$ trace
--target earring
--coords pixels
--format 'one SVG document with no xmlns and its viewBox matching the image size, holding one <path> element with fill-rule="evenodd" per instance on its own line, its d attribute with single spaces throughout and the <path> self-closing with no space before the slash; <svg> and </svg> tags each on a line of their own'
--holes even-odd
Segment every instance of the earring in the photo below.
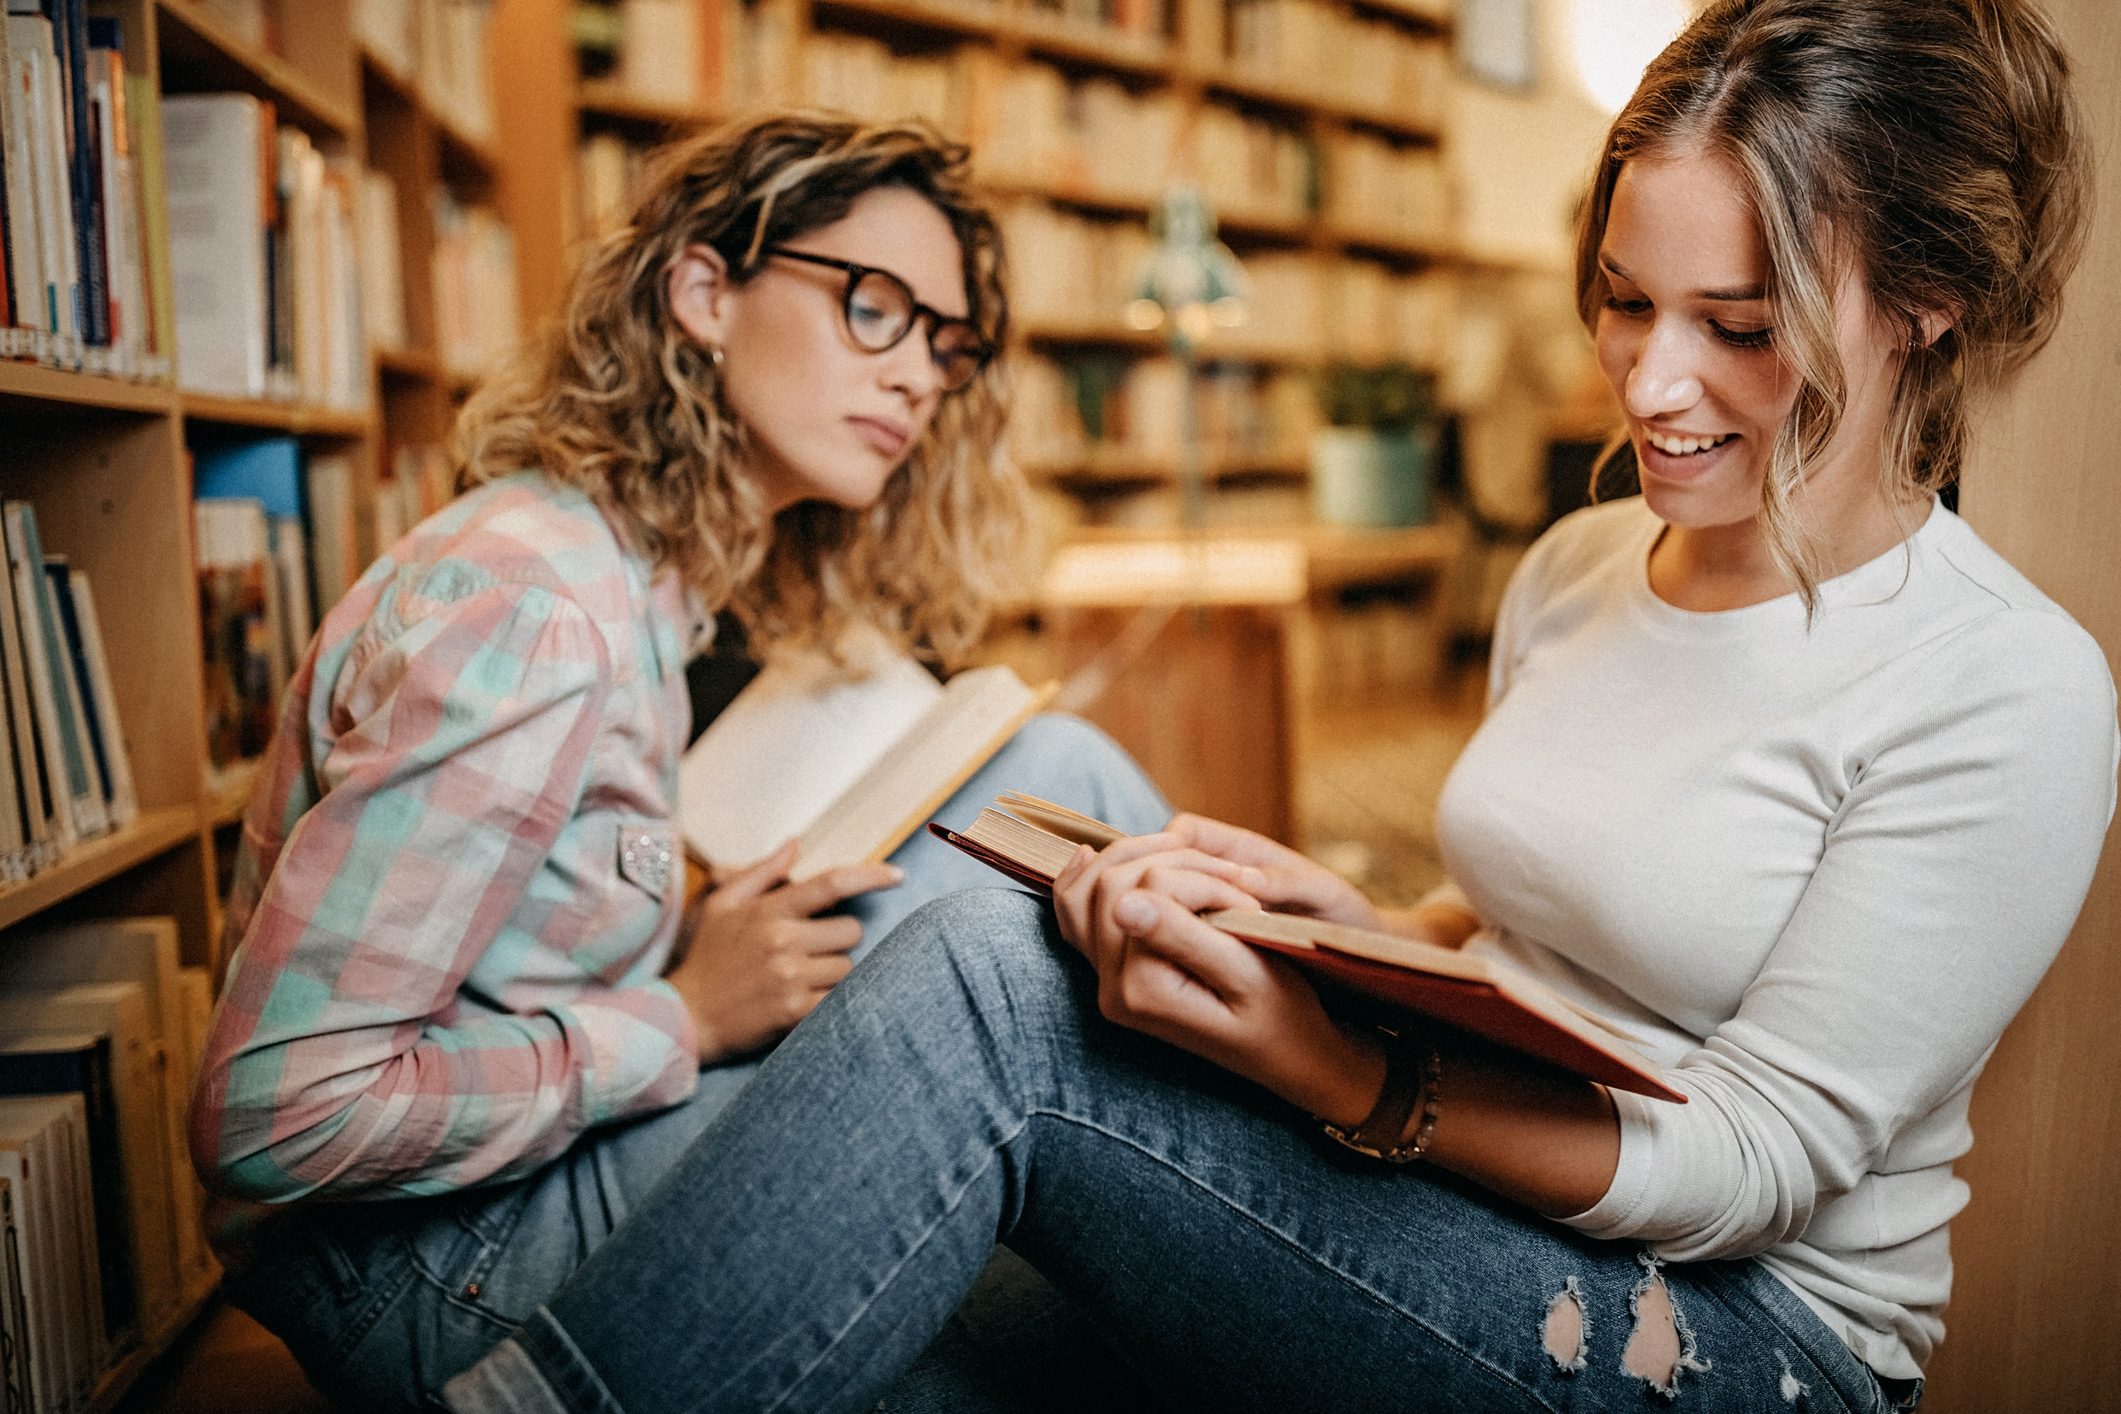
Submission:
<svg viewBox="0 0 2121 1414">
<path fill-rule="evenodd" d="M 724 348 L 718 344 L 707 344 L 705 348 L 711 367 L 718 376 L 722 373 L 725 360 Z"/>
</svg>

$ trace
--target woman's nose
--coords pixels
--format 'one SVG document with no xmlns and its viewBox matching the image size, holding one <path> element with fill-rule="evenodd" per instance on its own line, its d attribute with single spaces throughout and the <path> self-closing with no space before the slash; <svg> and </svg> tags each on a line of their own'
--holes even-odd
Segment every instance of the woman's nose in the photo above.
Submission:
<svg viewBox="0 0 2121 1414">
<path fill-rule="evenodd" d="M 1684 411 L 1700 400 L 1704 391 L 1689 343 L 1681 331 L 1661 323 L 1651 328 L 1627 377 L 1623 396 L 1629 413 L 1639 418 L 1650 418 Z"/>
</svg>

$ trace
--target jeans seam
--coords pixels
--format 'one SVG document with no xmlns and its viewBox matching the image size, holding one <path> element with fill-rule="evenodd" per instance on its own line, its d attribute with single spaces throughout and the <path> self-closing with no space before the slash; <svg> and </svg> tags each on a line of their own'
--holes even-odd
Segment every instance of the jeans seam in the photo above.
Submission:
<svg viewBox="0 0 2121 1414">
<path fill-rule="evenodd" d="M 836 1349 L 841 1340 L 860 1322 L 891 1282 L 920 1251 L 945 1221 L 957 1211 L 978 1180 L 993 1167 L 995 1153 L 1013 1143 L 1028 1126 L 1030 1119 L 1040 1112 L 1035 1110 L 990 1147 L 986 1160 L 968 1176 L 935 1219 L 915 1240 L 907 1251 L 855 1310 L 812 1361 L 801 1370 L 779 1397 L 761 1413 L 770 1414 L 781 1409 Z"/>
<path fill-rule="evenodd" d="M 1508 1371 L 1491 1363 L 1418 1315 L 1406 1309 L 1375 1288 L 1305 1247 L 1296 1239 L 1172 1161 L 1123 1134 L 1088 1119 L 1041 1109 L 1033 1112 L 1094 1131 L 1131 1148 L 1237 1214 L 1295 1254 L 1355 1290 L 1371 1302 L 1412 1325 L 1492 1379 L 1520 1394 L 1538 1408 L 1554 1412 L 1556 1408 Z"/>
</svg>

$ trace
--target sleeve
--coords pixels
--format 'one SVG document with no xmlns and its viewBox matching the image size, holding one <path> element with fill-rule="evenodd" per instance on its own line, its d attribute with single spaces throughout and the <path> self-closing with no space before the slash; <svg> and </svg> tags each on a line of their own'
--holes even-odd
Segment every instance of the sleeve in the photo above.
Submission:
<svg viewBox="0 0 2121 1414">
<path fill-rule="evenodd" d="M 1923 705 L 1888 738 L 1866 746 L 1809 885 L 1737 1012 L 1672 1072 L 1691 1102 L 1679 1107 L 1615 1093 L 1622 1125 L 1622 1154 L 1612 1187 L 1595 1207 L 1564 1221 L 1595 1237 L 1646 1240 L 1671 1261 L 1739 1258 L 1803 1236 L 1814 1212 L 1874 1171 L 1902 1128 L 1970 1083 L 2059 950 L 2085 898 L 2114 807 L 2120 751 L 2112 679 L 2097 644 L 2064 617 L 2031 611 L 1998 615 L 1931 658 L 1909 690 Z"/>
<path fill-rule="evenodd" d="M 201 1174 L 227 1195 L 259 1201 L 422 1195 L 520 1176 L 560 1153 L 588 1126 L 682 1101 L 696 1083 L 695 1045 L 686 1008 L 666 982 L 593 992 L 577 1002 L 522 1015 L 476 1005 L 458 988 L 523 903 L 530 883 L 583 796 L 611 685 L 604 638 L 576 603 L 542 587 L 507 584 L 474 591 L 417 620 L 357 667 L 329 707 L 337 725 L 319 768 L 321 798 L 295 822 L 262 884 L 209 1036 L 192 1112 L 192 1147 Z"/>
</svg>

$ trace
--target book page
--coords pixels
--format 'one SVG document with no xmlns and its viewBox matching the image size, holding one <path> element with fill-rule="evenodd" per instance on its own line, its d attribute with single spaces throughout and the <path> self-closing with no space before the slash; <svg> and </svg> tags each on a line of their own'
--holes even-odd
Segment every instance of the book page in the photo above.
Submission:
<svg viewBox="0 0 2121 1414">
<path fill-rule="evenodd" d="M 804 879 L 839 864 L 882 859 L 928 818 L 1049 699 L 1054 688 L 1031 689 L 1009 667 L 997 665 L 965 672 L 954 677 L 925 714 L 824 812 L 816 827 L 804 833 L 800 857 L 792 878 Z"/>
<path fill-rule="evenodd" d="M 819 656 L 793 656 L 770 663 L 730 704 L 687 751 L 680 765 L 679 820 L 688 847 L 719 871 L 753 863 L 808 827 L 943 697 L 943 689 L 925 669 L 908 657 L 890 657 L 864 676 L 855 676 Z"/>
</svg>

